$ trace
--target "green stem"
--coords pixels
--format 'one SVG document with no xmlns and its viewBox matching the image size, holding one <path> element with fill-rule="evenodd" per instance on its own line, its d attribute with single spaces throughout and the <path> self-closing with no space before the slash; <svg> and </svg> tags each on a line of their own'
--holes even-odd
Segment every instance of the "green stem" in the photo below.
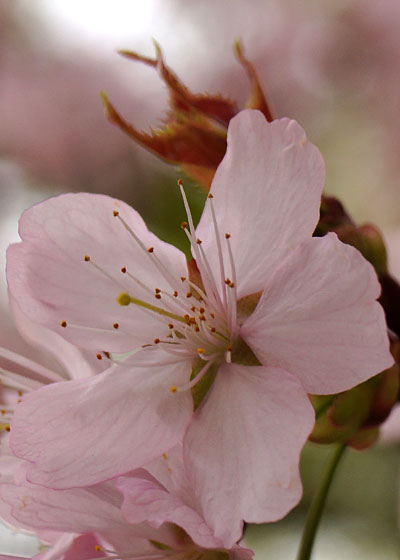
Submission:
<svg viewBox="0 0 400 560">
<path fill-rule="evenodd" d="M 309 510 L 305 526 L 303 532 L 299 550 L 297 560 L 309 560 L 311 557 L 312 550 L 316 534 L 326 500 L 336 468 L 346 448 L 346 443 L 340 443 L 334 451 L 321 480 L 321 483 L 314 496 Z"/>
</svg>

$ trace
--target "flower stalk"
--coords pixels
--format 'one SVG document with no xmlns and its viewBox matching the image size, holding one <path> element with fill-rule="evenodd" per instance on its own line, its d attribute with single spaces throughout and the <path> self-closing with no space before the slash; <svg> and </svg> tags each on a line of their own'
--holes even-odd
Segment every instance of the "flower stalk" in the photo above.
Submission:
<svg viewBox="0 0 400 560">
<path fill-rule="evenodd" d="M 297 558 L 297 560 L 310 560 L 316 535 L 331 484 L 338 465 L 346 447 L 346 443 L 342 442 L 336 447 L 328 463 L 322 478 L 320 485 L 315 494 L 312 501 L 304 528 Z"/>
</svg>

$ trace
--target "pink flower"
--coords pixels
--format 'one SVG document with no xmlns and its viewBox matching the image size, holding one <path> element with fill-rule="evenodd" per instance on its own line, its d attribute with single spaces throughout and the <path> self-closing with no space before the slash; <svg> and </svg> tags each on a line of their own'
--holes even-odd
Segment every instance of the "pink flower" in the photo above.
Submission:
<svg viewBox="0 0 400 560">
<path fill-rule="evenodd" d="M 183 471 L 181 446 L 172 452 L 172 458 L 162 458 L 158 462 L 168 464 L 168 472 L 154 462 L 149 471 L 142 469 L 119 479 L 101 483 L 92 487 L 63 490 L 55 490 L 30 484 L 23 476 L 12 482 L 0 485 L 1 498 L 8 506 L 14 519 L 25 528 L 47 535 L 52 545 L 49 550 L 37 557 L 44 560 L 80 560 L 104 557 L 144 560 L 149 558 L 168 559 L 197 558 L 215 560 L 219 558 L 228 560 L 252 560 L 252 551 L 235 544 L 227 550 L 201 516 L 198 505 L 190 489 Z M 158 471 L 164 474 L 159 481 L 151 475 L 151 471 Z M 20 460 L 19 469 L 23 471 L 26 465 Z"/>
<path fill-rule="evenodd" d="M 93 484 L 144 465 L 183 440 L 185 466 L 200 501 L 204 518 L 227 547 L 241 537 L 242 521 L 262 522 L 280 519 L 301 497 L 298 456 L 313 426 L 314 414 L 306 393 L 329 394 L 348 389 L 392 365 L 383 312 L 375 300 L 381 291 L 374 270 L 355 248 L 342 244 L 334 234 L 312 239 L 317 220 L 325 170 L 321 156 L 296 122 L 284 119 L 268 123 L 258 111 L 243 111 L 229 123 L 227 154 L 217 170 L 200 223 L 195 232 L 188 209 L 188 225 L 184 225 L 197 266 L 187 266 L 183 253 L 150 234 L 140 216 L 124 203 L 107 197 L 83 194 L 56 197 L 25 212 L 20 223 L 21 244 L 12 245 L 8 253 L 8 279 L 11 292 L 26 313 L 78 345 L 97 351 L 126 352 L 142 345 L 147 347 L 94 379 L 63 383 L 47 387 L 25 398 L 16 413 L 12 427 L 11 444 L 15 453 L 31 462 L 28 474 L 30 481 L 58 489 Z"/>
</svg>

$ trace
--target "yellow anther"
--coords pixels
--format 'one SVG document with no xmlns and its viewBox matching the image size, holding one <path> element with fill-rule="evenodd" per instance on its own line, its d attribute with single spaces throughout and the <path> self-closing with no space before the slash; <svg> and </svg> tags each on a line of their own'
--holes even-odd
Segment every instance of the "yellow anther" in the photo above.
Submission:
<svg viewBox="0 0 400 560">
<path fill-rule="evenodd" d="M 163 453 L 162 456 L 166 461 L 167 457 L 166 453 Z"/>
<path fill-rule="evenodd" d="M 131 302 L 131 296 L 127 293 L 121 292 L 117 298 L 117 303 L 122 306 L 126 306 L 130 304 Z"/>
<path fill-rule="evenodd" d="M 173 394 L 174 393 L 177 391 L 177 387 L 174 385 L 173 384 L 170 388 L 170 390 Z"/>
<path fill-rule="evenodd" d="M 64 320 L 60 322 L 60 326 L 64 328 L 68 327 L 67 326 L 67 322 Z"/>
<path fill-rule="evenodd" d="M 5 431 L 9 432 L 10 430 L 10 424 L 8 423 L 0 423 L 0 431 Z"/>
<path fill-rule="evenodd" d="M 188 227 L 188 223 L 185 221 L 184 220 L 181 224 L 181 228 L 183 229 L 187 229 Z"/>
<path fill-rule="evenodd" d="M 153 253 L 154 251 L 154 247 L 150 247 L 147 249 L 148 253 Z"/>
<path fill-rule="evenodd" d="M 199 354 L 203 354 L 205 353 L 205 349 L 201 348 L 197 348 L 197 353 Z"/>
<path fill-rule="evenodd" d="M 96 552 L 100 552 L 101 550 L 101 549 L 100 545 L 95 545 L 94 549 Z"/>
<path fill-rule="evenodd" d="M 84 261 L 87 262 L 91 261 L 90 260 L 90 256 L 86 254 L 84 257 Z"/>
<path fill-rule="evenodd" d="M 196 242 L 199 246 L 202 242 L 202 240 L 198 238 L 196 241 Z"/>
</svg>

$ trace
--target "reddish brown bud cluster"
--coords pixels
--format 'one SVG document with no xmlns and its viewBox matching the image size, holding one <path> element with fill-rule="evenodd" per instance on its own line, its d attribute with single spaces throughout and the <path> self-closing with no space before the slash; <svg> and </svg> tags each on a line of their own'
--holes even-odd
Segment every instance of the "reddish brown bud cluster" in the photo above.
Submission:
<svg viewBox="0 0 400 560">
<path fill-rule="evenodd" d="M 164 126 L 160 129 L 152 130 L 150 134 L 139 131 L 123 119 L 108 99 L 106 94 L 102 93 L 102 98 L 108 119 L 119 127 L 131 138 L 163 159 L 171 163 L 180 165 L 185 172 L 205 188 L 209 188 L 216 169 L 225 154 L 226 148 L 226 133 L 229 122 L 239 111 L 238 105 L 222 95 L 198 94 L 192 93 L 166 65 L 159 45 L 155 42 L 156 58 L 149 58 L 130 51 L 122 50 L 120 54 L 132 60 L 139 61 L 156 69 L 169 91 L 170 111 Z M 236 42 L 234 48 L 236 56 L 250 78 L 250 94 L 245 108 L 251 108 L 261 110 L 268 120 L 272 121 L 272 115 L 254 68 L 244 55 L 240 43 Z"/>
<path fill-rule="evenodd" d="M 309 440 L 319 443 L 345 442 L 346 444 L 359 450 L 367 448 L 374 444 L 378 438 L 380 425 L 386 420 L 392 408 L 396 404 L 399 392 L 400 382 L 400 341 L 392 342 L 391 350 L 396 362 L 391 368 L 350 390 L 335 396 L 310 396 L 316 410 L 317 420 Z"/>
</svg>

